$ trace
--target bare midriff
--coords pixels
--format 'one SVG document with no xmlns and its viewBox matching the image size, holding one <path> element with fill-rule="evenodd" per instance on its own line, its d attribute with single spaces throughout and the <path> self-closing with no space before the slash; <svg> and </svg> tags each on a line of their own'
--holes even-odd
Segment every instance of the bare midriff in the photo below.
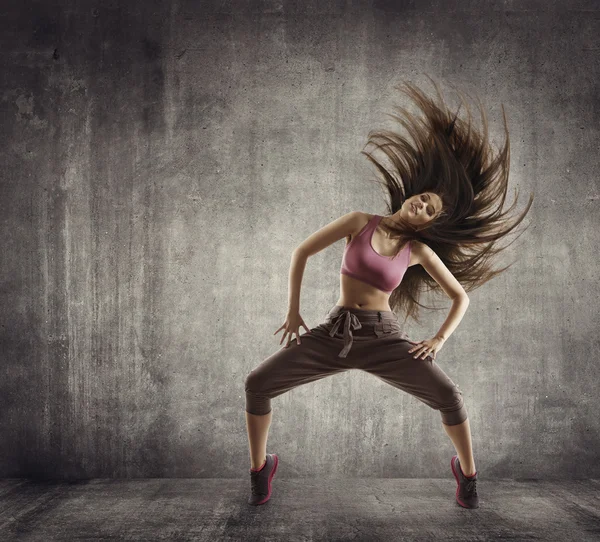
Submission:
<svg viewBox="0 0 600 542">
<path fill-rule="evenodd" d="M 354 278 L 344 274 L 340 274 L 340 296 L 336 304 L 344 307 L 368 310 L 373 310 L 390 311 L 391 309 L 388 302 L 390 295 L 379 289 Z"/>
</svg>

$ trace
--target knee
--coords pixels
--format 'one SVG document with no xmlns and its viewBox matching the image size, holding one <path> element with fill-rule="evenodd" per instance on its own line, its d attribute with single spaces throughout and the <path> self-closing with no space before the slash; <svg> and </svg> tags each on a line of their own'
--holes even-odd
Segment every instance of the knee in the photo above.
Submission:
<svg viewBox="0 0 600 542">
<path fill-rule="evenodd" d="M 244 383 L 246 393 L 265 395 L 272 391 L 273 385 L 273 373 L 263 367 L 257 367 L 250 372 L 246 377 Z"/>
<path fill-rule="evenodd" d="M 440 401 L 440 406 L 439 410 L 442 418 L 442 422 L 446 425 L 457 425 L 462 423 L 467 419 L 468 415 L 462 393 L 456 385 L 452 385 L 445 388 Z"/>
<path fill-rule="evenodd" d="M 462 393 L 457 385 L 452 382 L 449 382 L 441 388 L 440 395 L 440 403 L 445 407 L 458 407 L 464 403 Z"/>
<path fill-rule="evenodd" d="M 260 391 L 261 379 L 257 371 L 253 370 L 246 377 L 244 383 L 246 392 L 252 392 L 256 393 L 256 392 Z"/>
<path fill-rule="evenodd" d="M 260 377 L 260 371 L 254 370 L 246 376 L 245 381 L 246 413 L 247 412 L 254 415 L 267 415 L 271 410 L 271 395 L 264 390 L 265 384 L 265 379 Z"/>
</svg>

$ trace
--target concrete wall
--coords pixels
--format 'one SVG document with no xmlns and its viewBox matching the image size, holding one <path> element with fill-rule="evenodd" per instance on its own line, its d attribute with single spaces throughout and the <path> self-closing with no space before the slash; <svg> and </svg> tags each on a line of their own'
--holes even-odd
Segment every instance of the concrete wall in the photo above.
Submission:
<svg viewBox="0 0 600 542">
<path fill-rule="evenodd" d="M 69 2 L 5 3 L 2 21 L 2 109 L 0 358 L 0 477 L 241 477 L 250 468 L 244 417 L 244 380 L 249 371 L 280 346 L 274 334 L 286 314 L 288 269 L 292 249 L 312 232 L 350 210 L 384 213 L 384 195 L 368 180 L 376 175 L 361 153 L 368 130 L 389 124 L 385 117 L 395 97 L 392 86 L 404 78 L 428 87 L 424 72 L 483 97 L 497 146 L 502 143 L 501 102 L 506 106 L 511 136 L 511 182 L 524 196 L 536 191 L 528 231 L 505 252 L 498 266 L 517 260 L 509 271 L 472 294 L 469 311 L 436 360 L 462 390 L 470 416 L 477 468 L 484 477 L 600 477 L 598 248 L 599 54 L 600 6 L 594 1 L 416 2 L 273 2 L 138 2 Z M 453 448 L 441 426 L 439 413 L 367 374 L 353 371 L 296 389 L 276 399 L 268 449 L 279 453 L 285 465 L 284 476 L 447 477 Z M 310 328 L 318 324 L 339 297 L 339 267 L 344 244 L 342 240 L 310 259 L 303 282 L 301 312 Z M 423 327 L 406 326 L 414 341 L 431 337 L 445 319 L 446 310 L 430 312 Z"/>
</svg>

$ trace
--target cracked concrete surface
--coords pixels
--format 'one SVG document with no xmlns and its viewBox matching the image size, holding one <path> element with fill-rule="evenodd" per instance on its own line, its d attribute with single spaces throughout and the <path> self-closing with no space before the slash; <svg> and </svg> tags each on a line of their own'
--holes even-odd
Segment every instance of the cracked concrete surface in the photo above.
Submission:
<svg viewBox="0 0 600 542">
<path fill-rule="evenodd" d="M 286 314 L 288 269 L 292 249 L 310 234 L 350 210 L 384 213 L 384 197 L 368 179 L 376 175 L 360 152 L 370 129 L 383 126 L 394 100 L 392 85 L 405 78 L 428 88 L 424 72 L 441 81 L 451 104 L 455 99 L 445 80 L 480 96 L 489 112 L 493 143 L 502 143 L 501 103 L 506 107 L 511 138 L 511 194 L 518 187 L 523 201 L 532 190 L 537 192 L 527 232 L 505 252 L 499 266 L 516 262 L 509 270 L 474 293 L 463 321 L 439 354 L 438 362 L 463 392 L 472 428 L 476 465 L 483 478 L 595 479 L 600 477 L 598 246 L 599 242 L 598 135 L 598 3 L 587 0 L 535 2 L 161 2 L 37 2 L 34 7 L 5 2 L 2 23 L 2 123 L 0 347 L 0 478 L 237 478 L 249 468 L 243 397 L 245 376 L 279 346 L 273 334 Z M 446 478 L 453 447 L 441 427 L 439 413 L 368 375 L 352 372 L 295 389 L 276 399 L 268 449 L 285 455 L 290 476 L 336 479 L 326 503 L 339 499 L 338 480 L 353 476 Z M 319 323 L 338 297 L 342 240 L 310 259 L 304 275 L 300 310 L 309 327 Z M 430 311 L 421 327 L 407 323 L 407 333 L 418 341 L 438 331 L 446 311 Z M 436 483 L 416 482 L 422 490 L 411 497 L 426 506 L 432 496 L 446 504 L 450 495 L 435 493 Z M 379 493 L 367 502 L 389 518 L 389 498 Z M 585 511 L 575 507 L 567 512 L 584 520 Z"/>
<path fill-rule="evenodd" d="M 307 542 L 311 541 L 420 541 L 459 540 L 463 541 L 540 540 L 547 542 L 563 542 L 567 540 L 596 541 L 600 532 L 600 481 L 482 480 L 479 486 L 481 508 L 474 510 L 461 509 L 454 500 L 455 481 L 448 479 L 377 479 L 315 480 L 275 479 L 271 501 L 255 508 L 245 503 L 250 490 L 249 480 L 229 479 L 97 480 L 75 483 L 37 482 L 12 480 L 0 482 L 0 539 L 5 540 L 47 541 L 64 540 L 67 532 L 69 540 L 191 540 L 204 541 L 223 540 Z"/>
</svg>

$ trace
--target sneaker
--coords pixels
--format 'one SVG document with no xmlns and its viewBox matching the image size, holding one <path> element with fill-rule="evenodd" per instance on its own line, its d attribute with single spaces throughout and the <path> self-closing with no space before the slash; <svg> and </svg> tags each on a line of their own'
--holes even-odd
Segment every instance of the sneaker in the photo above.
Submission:
<svg viewBox="0 0 600 542">
<path fill-rule="evenodd" d="M 276 454 L 266 454 L 266 459 L 261 469 L 257 471 L 250 469 L 251 481 L 251 495 L 248 500 L 248 503 L 252 505 L 258 505 L 266 503 L 270 499 L 272 491 L 272 480 L 276 472 L 278 464 L 278 458 Z"/>
<path fill-rule="evenodd" d="M 457 487 L 455 497 L 458 504 L 463 507 L 468 508 L 479 508 L 479 501 L 477 491 L 477 472 L 469 477 L 465 476 L 461 468 L 459 459 L 457 455 L 454 455 L 451 460 L 451 465 L 452 471 L 457 482 Z"/>
</svg>

